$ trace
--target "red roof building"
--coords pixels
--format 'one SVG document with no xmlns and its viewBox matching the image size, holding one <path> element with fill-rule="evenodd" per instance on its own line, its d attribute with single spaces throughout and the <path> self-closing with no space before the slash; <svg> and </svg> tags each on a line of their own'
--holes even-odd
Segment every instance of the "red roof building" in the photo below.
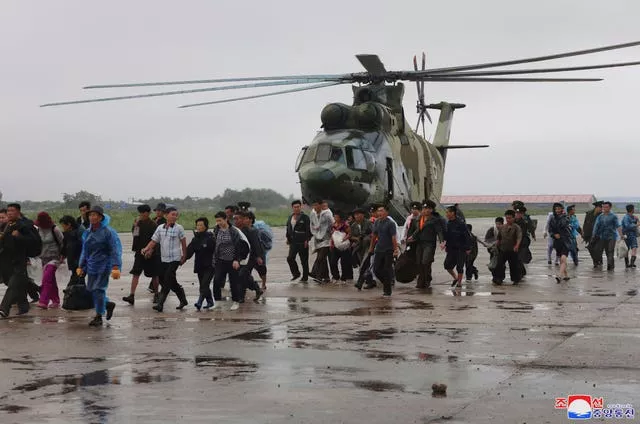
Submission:
<svg viewBox="0 0 640 424">
<path fill-rule="evenodd" d="M 557 195 L 474 195 L 442 196 L 441 201 L 442 204 L 495 204 L 502 204 L 509 205 L 515 200 L 519 200 L 526 204 L 551 204 L 556 202 L 568 204 L 590 204 L 596 201 L 595 196 L 586 194 L 561 194 Z"/>
</svg>

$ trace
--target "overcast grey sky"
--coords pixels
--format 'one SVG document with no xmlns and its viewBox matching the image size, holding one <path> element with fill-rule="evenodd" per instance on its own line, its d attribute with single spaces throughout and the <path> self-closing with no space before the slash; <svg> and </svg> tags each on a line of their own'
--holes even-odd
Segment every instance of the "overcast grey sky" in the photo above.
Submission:
<svg viewBox="0 0 640 424">
<path fill-rule="evenodd" d="M 134 93 L 143 90 L 87 92 L 80 89 L 87 84 L 242 76 L 362 72 L 354 53 L 378 53 L 388 69 L 411 69 L 413 55 L 426 50 L 428 66 L 436 67 L 532 56 L 640 40 L 640 4 L 637 0 L 516 2 L 511 0 L 463 1 L 347 1 L 325 0 L 321 2 L 113 1 L 106 2 L 2 0 L 0 12 L 0 128 L 2 171 L 0 187 L 5 199 L 60 199 L 62 193 L 85 189 L 113 199 L 159 195 L 215 196 L 225 188 L 269 187 L 285 194 L 300 193 L 293 167 L 299 149 L 311 141 L 319 127 L 321 107 L 332 101 L 352 102 L 349 85 L 262 99 L 190 109 L 176 109 L 176 105 L 250 94 L 248 90 L 40 109 L 41 103 L 108 94 Z M 573 76 L 604 76 L 605 82 L 564 84 L 434 83 L 426 86 L 427 101 L 454 101 L 468 104 L 455 115 L 451 144 L 491 143 L 491 149 L 450 152 L 444 194 L 579 193 L 637 195 L 640 122 L 635 105 L 640 92 L 640 67 L 574 73 Z M 639 48 L 543 63 L 533 66 L 589 64 L 612 61 L 640 60 Z M 415 88 L 408 84 L 405 110 L 414 111 Z M 416 116 L 407 114 L 411 125 Z"/>
</svg>

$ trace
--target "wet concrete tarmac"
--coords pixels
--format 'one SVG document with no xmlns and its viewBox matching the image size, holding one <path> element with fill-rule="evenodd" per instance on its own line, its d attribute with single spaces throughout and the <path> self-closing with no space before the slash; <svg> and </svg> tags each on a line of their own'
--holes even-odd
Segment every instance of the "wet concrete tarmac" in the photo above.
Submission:
<svg viewBox="0 0 640 424">
<path fill-rule="evenodd" d="M 269 259 L 270 280 L 266 298 L 258 303 L 247 301 L 239 311 L 229 311 L 230 302 L 225 302 L 221 310 L 197 312 L 191 305 L 183 311 L 174 311 L 177 300 L 171 296 L 163 314 L 154 313 L 144 279 L 139 288 L 135 308 L 119 300 L 128 293 L 129 277 L 111 283 L 108 294 L 118 303 L 113 320 L 101 330 L 87 327 L 92 311 L 35 310 L 28 315 L 0 321 L 0 423 L 30 423 L 216 422 L 230 423 L 491 423 L 566 423 L 566 411 L 554 410 L 554 398 L 576 393 L 603 396 L 605 403 L 640 403 L 640 301 L 638 297 L 638 271 L 626 271 L 619 261 L 613 273 L 592 270 L 586 259 L 578 268 L 570 266 L 571 281 L 557 285 L 553 277 L 556 268 L 545 263 L 546 240 L 534 243 L 534 258 L 525 281 L 517 286 L 493 286 L 487 271 L 488 256 L 482 247 L 478 261 L 481 278 L 452 293 L 449 280 L 441 268 L 443 257 L 440 252 L 434 265 L 436 280 L 431 290 L 414 289 L 413 284 L 397 284 L 392 299 L 382 299 L 380 289 L 358 292 L 353 287 L 290 283 L 282 231 L 276 230 L 277 244 Z M 196 300 L 198 286 L 190 263 L 178 272 L 192 304 Z M 486 220 L 470 220 L 481 235 L 490 223 Z M 431 392 L 434 382 L 448 385 L 445 396 Z M 66 283 L 69 271 L 59 270 L 59 278 Z M 126 253 L 125 270 L 130 268 L 133 256 Z M 130 249 L 130 236 L 123 236 L 125 251 Z"/>
</svg>

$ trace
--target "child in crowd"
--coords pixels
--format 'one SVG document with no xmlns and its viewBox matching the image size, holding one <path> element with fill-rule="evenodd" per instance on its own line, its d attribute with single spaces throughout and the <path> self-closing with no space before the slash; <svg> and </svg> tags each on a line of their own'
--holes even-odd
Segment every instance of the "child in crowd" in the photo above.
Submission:
<svg viewBox="0 0 640 424">
<path fill-rule="evenodd" d="M 60 264 L 64 237 L 61 231 L 55 225 L 50 215 L 46 212 L 40 212 L 37 216 L 36 224 L 42 243 L 42 249 L 40 257 L 42 263 L 43 271 L 41 294 L 37 306 L 44 309 L 50 308 L 58 308 L 60 305 L 59 291 L 56 278 L 56 272 Z"/>
</svg>

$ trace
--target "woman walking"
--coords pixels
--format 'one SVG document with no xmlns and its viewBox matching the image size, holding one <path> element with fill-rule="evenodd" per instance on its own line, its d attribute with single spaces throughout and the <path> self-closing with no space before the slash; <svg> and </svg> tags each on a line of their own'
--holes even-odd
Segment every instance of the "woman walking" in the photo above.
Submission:
<svg viewBox="0 0 640 424">
<path fill-rule="evenodd" d="M 100 206 L 94 206 L 88 213 L 90 228 L 83 233 L 83 247 L 77 272 L 78 276 L 87 276 L 87 288 L 92 294 L 96 315 L 88 326 L 103 326 L 102 316 L 106 313 L 106 319 L 110 320 L 116 305 L 105 296 L 110 276 L 114 279 L 119 279 L 122 265 L 122 248 L 120 240 L 116 232 L 109 226 L 110 218 Z"/>
<path fill-rule="evenodd" d="M 42 250 L 40 256 L 43 269 L 41 292 L 37 306 L 42 309 L 53 308 L 58 308 L 60 305 L 59 291 L 56 278 L 56 272 L 60 264 L 64 236 L 61 232 L 55 225 L 50 215 L 46 212 L 40 212 L 37 216 L 36 224 L 42 243 Z"/>
</svg>

